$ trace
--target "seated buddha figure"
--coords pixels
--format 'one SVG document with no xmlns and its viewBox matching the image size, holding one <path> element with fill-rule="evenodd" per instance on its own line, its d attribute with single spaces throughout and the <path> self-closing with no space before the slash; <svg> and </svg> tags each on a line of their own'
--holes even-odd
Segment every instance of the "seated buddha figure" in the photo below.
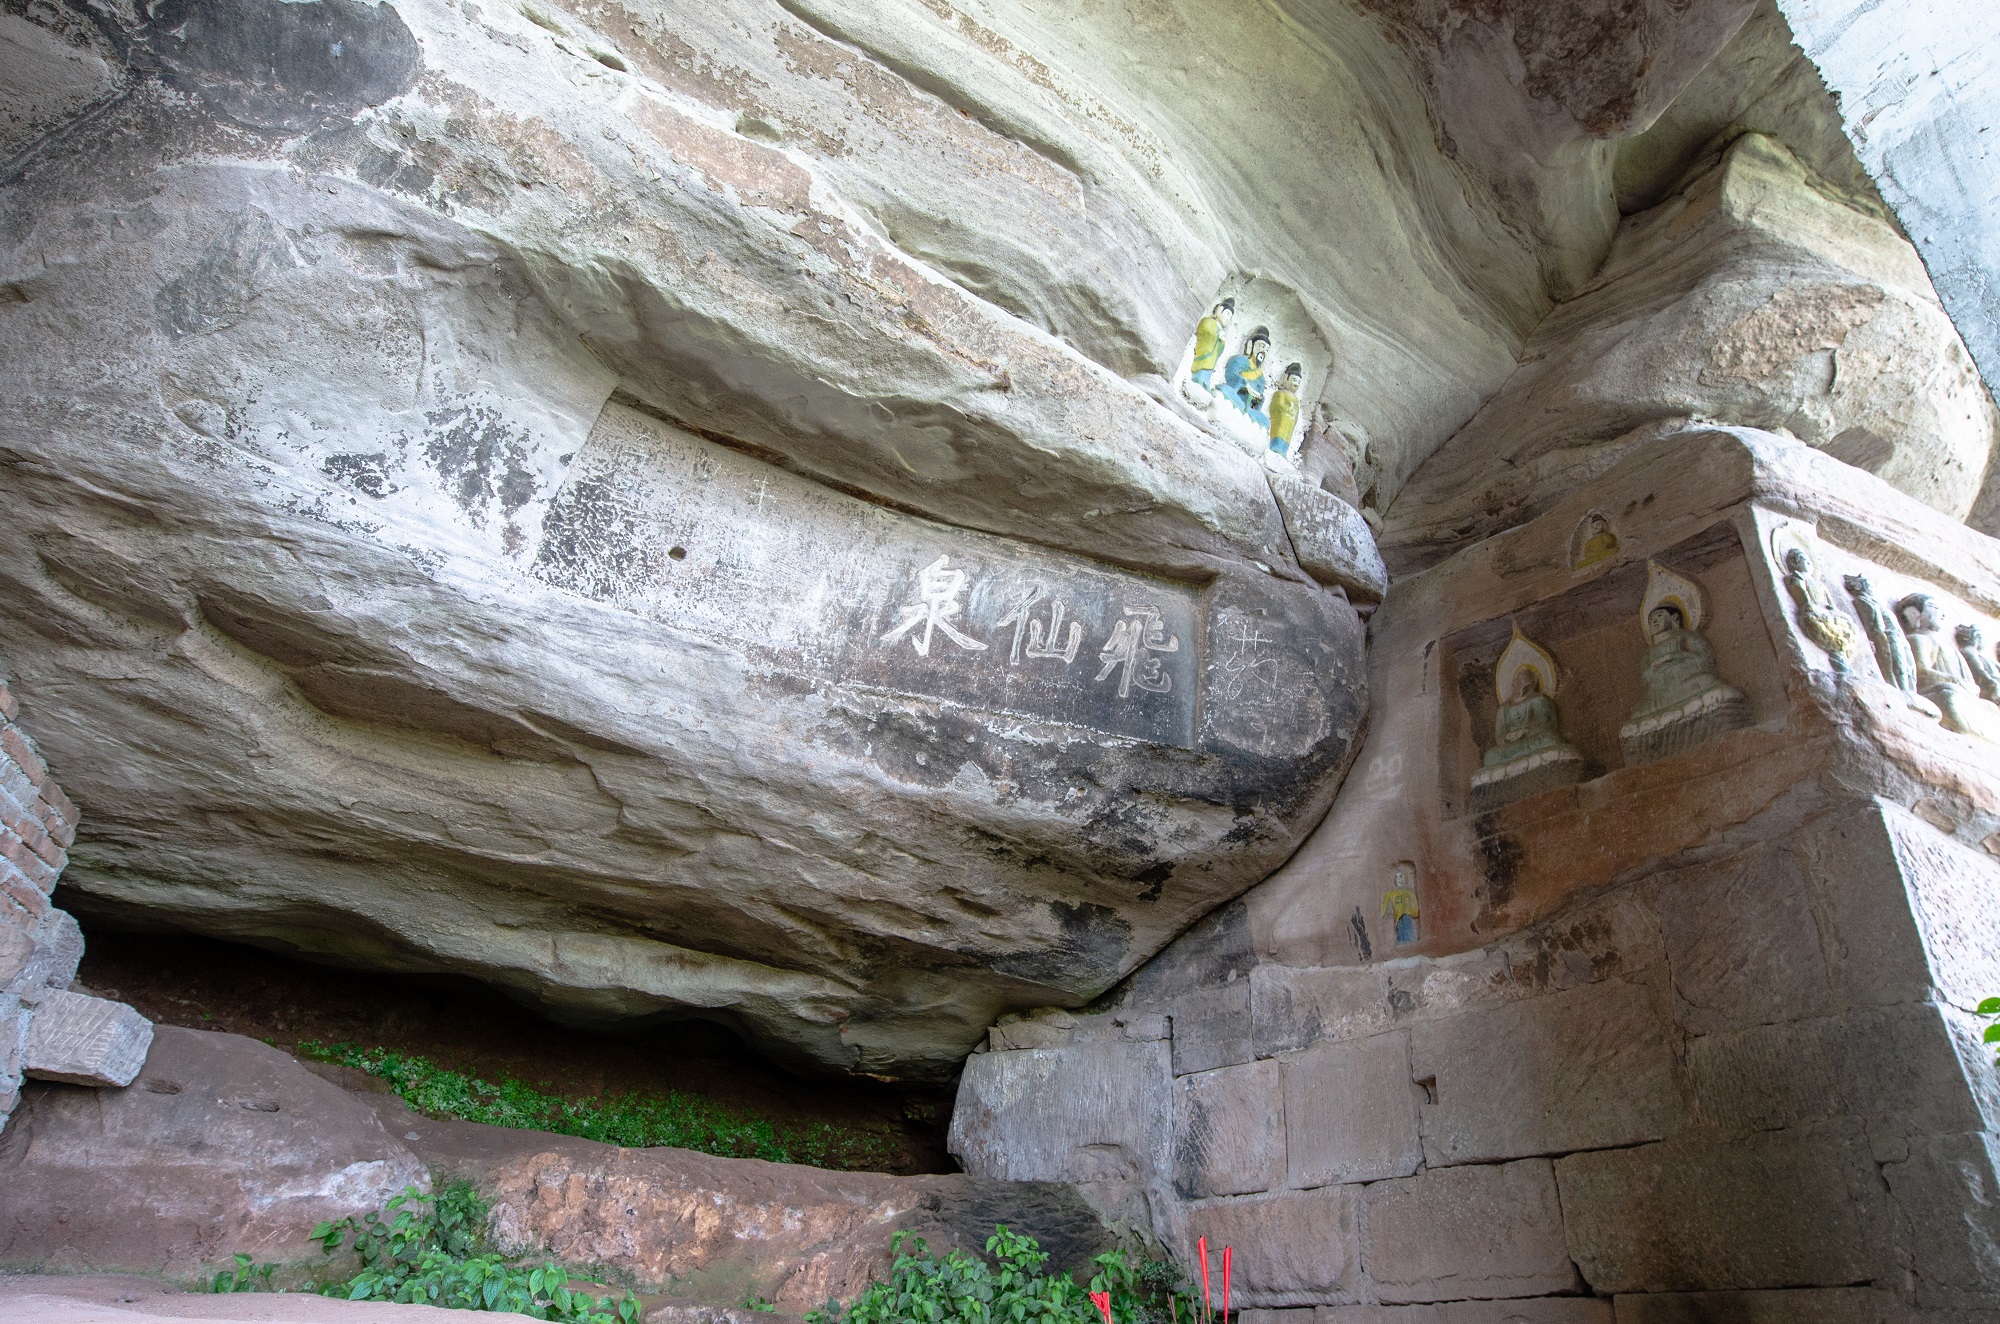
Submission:
<svg viewBox="0 0 2000 1324">
<path fill-rule="evenodd" d="M 1481 766 L 1470 778 L 1474 809 L 1480 813 L 1516 798 L 1580 780 L 1584 766 L 1583 756 L 1561 733 L 1557 707 L 1553 695 L 1555 670 L 1552 657 L 1517 633 L 1496 668 L 1496 681 L 1506 678 L 1496 697 L 1493 745 L 1482 753 Z"/>
<path fill-rule="evenodd" d="M 1685 751 L 1721 732 L 1748 724 L 1749 706 L 1744 695 L 1719 677 L 1711 644 L 1698 632 L 1691 617 L 1700 611 L 1699 589 L 1689 580 L 1651 564 L 1642 627 L 1649 643 L 1640 665 L 1641 699 L 1620 732 L 1622 753 L 1628 766 Z"/>
<path fill-rule="evenodd" d="M 1495 744 L 1483 753 L 1483 767 L 1492 768 L 1527 759 L 1544 751 L 1571 748 L 1560 734 L 1556 707 L 1552 698 L 1543 692 L 1539 675 L 1533 668 L 1523 667 L 1516 671 L 1510 697 L 1496 707 Z"/>
</svg>

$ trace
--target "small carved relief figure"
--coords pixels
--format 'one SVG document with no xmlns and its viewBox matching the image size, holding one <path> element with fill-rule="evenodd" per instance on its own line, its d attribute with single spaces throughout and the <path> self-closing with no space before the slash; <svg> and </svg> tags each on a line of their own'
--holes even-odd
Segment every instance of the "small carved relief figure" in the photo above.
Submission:
<svg viewBox="0 0 2000 1324">
<path fill-rule="evenodd" d="M 1516 631 L 1496 667 L 1495 745 L 1482 754 L 1482 767 L 1470 777 L 1474 812 L 1483 812 L 1527 795 L 1580 780 L 1585 767 L 1581 752 L 1562 738 L 1555 701 L 1557 675 L 1553 657 Z"/>
<path fill-rule="evenodd" d="M 1252 330 L 1244 342 L 1242 351 L 1228 360 L 1224 368 L 1226 398 L 1261 427 L 1268 427 L 1269 419 L 1265 411 L 1268 384 L 1265 377 L 1264 362 L 1270 351 L 1270 334 L 1268 328 L 1260 325 Z"/>
<path fill-rule="evenodd" d="M 1954 628 L 1954 637 L 1966 666 L 1982 698 L 1989 702 L 2000 701 L 2000 669 L 1986 654 L 1981 633 L 1976 625 L 1960 624 Z"/>
<path fill-rule="evenodd" d="M 1269 398 L 1269 450 L 1276 456 L 1289 457 L 1300 410 L 1299 395 L 1303 379 L 1303 369 L 1300 363 L 1294 362 L 1287 365 L 1278 384 L 1272 391 Z"/>
<path fill-rule="evenodd" d="M 1415 889 L 1415 872 L 1413 863 L 1399 862 L 1393 869 L 1393 887 L 1383 895 L 1382 917 L 1391 923 L 1397 945 L 1413 944 L 1419 940 L 1420 907 Z"/>
<path fill-rule="evenodd" d="M 1225 333 L 1235 313 L 1235 302 L 1233 298 L 1220 301 L 1197 324 L 1190 378 L 1206 392 L 1213 392 L 1212 376 L 1225 348 Z"/>
<path fill-rule="evenodd" d="M 1928 594 L 1916 593 L 1902 599 L 1897 608 L 1914 657 L 1918 692 L 1938 706 L 1946 729 L 1991 740 L 2000 740 L 2000 709 L 1978 697 L 1973 679 L 1957 649 L 1944 640 L 1937 604 Z"/>
<path fill-rule="evenodd" d="M 1848 671 L 1848 659 L 1858 642 L 1856 626 L 1835 606 L 1831 595 L 1820 580 L 1812 559 L 1802 546 L 1794 545 L 1786 550 L 1784 557 L 1786 587 L 1795 604 L 1799 625 L 1808 638 L 1826 652 L 1835 671 Z"/>
<path fill-rule="evenodd" d="M 1573 553 L 1573 568 L 1582 569 L 1603 562 L 1616 556 L 1620 549 L 1619 539 L 1611 529 L 1608 519 L 1601 512 L 1593 510 L 1586 515 L 1576 535 L 1576 549 Z"/>
<path fill-rule="evenodd" d="M 1628 766 L 1684 752 L 1719 733 L 1749 724 L 1750 707 L 1745 695 L 1719 678 L 1711 646 L 1699 632 L 1705 611 L 1699 585 L 1655 563 L 1649 563 L 1648 586 L 1640 611 L 1648 646 L 1641 667 L 1642 699 L 1620 732 L 1621 752 Z"/>
</svg>

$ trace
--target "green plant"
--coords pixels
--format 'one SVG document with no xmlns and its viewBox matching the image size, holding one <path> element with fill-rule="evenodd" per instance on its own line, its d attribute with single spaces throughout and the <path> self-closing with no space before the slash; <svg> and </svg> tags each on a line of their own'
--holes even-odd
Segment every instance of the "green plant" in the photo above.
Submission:
<svg viewBox="0 0 2000 1324">
<path fill-rule="evenodd" d="M 210 1293 L 223 1294 L 271 1290 L 271 1277 L 277 1266 L 271 1263 L 256 1265 L 248 1254 L 238 1253 L 234 1255 L 234 1269 L 218 1271 L 210 1282 Z"/>
<path fill-rule="evenodd" d="M 491 1082 L 440 1066 L 423 1057 L 381 1048 L 365 1049 L 355 1044 L 302 1041 L 297 1050 L 305 1056 L 358 1069 L 387 1082 L 413 1109 L 432 1117 L 450 1117 L 513 1128 L 549 1131 L 630 1147 L 674 1146 L 727 1157 L 753 1157 L 771 1161 L 860 1170 L 880 1168 L 891 1151 L 886 1135 L 823 1123 L 784 1126 L 678 1090 L 655 1096 L 628 1095 L 591 1099 L 566 1099 L 513 1080 Z"/>
<path fill-rule="evenodd" d="M 361 1261 L 361 1271 L 351 1279 L 326 1285 L 322 1294 L 360 1301 L 383 1301 L 489 1311 L 510 1311 L 538 1319 L 590 1324 L 638 1324 L 642 1307 L 635 1296 L 600 1298 L 576 1286 L 569 1271 L 551 1262 L 536 1266 L 514 1263 L 487 1249 L 484 1230 L 488 1207 L 469 1183 L 460 1182 L 428 1197 L 412 1187 L 360 1221 L 351 1217 L 319 1224 L 311 1235 L 330 1256 L 350 1245 Z"/>
<path fill-rule="evenodd" d="M 1093 1296 L 1105 1298 L 1115 1324 L 1154 1324 L 1182 1313 L 1174 1303 L 1185 1298 L 1179 1273 L 1169 1264 L 1149 1260 L 1136 1265 L 1120 1250 L 1097 1255 L 1087 1292 L 1068 1272 L 1050 1276 L 1043 1271 L 1049 1257 L 1033 1238 L 1015 1233 L 1002 1224 L 985 1244 L 993 1263 L 958 1248 L 939 1259 L 933 1257 L 923 1239 L 904 1230 L 892 1238 L 893 1263 L 886 1279 L 874 1282 L 844 1307 L 834 1301 L 806 1315 L 807 1324 L 1102 1324 Z"/>
<path fill-rule="evenodd" d="M 1983 1016 L 1992 1017 L 2000 1016 L 2000 997 L 1990 997 L 1981 1001 L 1976 1008 L 1976 1013 Z M 1988 1044 L 2000 1044 L 2000 1022 L 1989 1026 L 1984 1030 L 1983 1041 Z M 1996 1065 L 2000 1065 L 2000 1050 L 1996 1050 Z"/>
<path fill-rule="evenodd" d="M 739 1308 L 759 1312 L 776 1312 L 777 1305 L 761 1295 L 753 1295 L 746 1299 Z"/>
</svg>

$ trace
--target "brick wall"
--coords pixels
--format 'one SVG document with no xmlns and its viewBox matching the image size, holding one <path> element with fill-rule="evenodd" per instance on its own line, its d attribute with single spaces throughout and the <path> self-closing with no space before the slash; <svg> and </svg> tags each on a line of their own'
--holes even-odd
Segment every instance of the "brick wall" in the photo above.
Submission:
<svg viewBox="0 0 2000 1324">
<path fill-rule="evenodd" d="M 73 917 L 51 905 L 50 895 L 67 861 L 66 850 L 73 840 L 79 811 L 56 784 L 30 738 L 17 723 L 18 705 L 4 681 L 0 681 L 0 1127 L 18 1100 L 25 1064 L 29 1027 L 35 1008 L 52 992 L 68 989 L 83 950 L 82 936 Z"/>
</svg>

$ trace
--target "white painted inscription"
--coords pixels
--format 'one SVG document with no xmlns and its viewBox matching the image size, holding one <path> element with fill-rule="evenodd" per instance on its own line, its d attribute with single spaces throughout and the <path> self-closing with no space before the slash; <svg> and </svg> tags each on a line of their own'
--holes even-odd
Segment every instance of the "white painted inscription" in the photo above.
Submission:
<svg viewBox="0 0 2000 1324">
<path fill-rule="evenodd" d="M 919 573 L 920 602 L 903 606 L 903 618 L 896 626 L 881 636 L 881 642 L 893 644 L 908 634 L 917 655 L 929 657 L 934 630 L 940 631 L 963 649 L 983 652 L 989 646 L 960 632 L 950 621 L 963 610 L 958 598 L 966 587 L 967 577 L 964 571 L 950 567 L 948 555 L 941 555 Z M 920 637 L 912 633 L 919 624 L 923 627 Z"/>
<path fill-rule="evenodd" d="M 1149 604 L 1123 608 L 1124 619 L 1115 623 L 1111 635 L 1098 655 L 1102 665 L 1094 680 L 1102 683 L 1115 672 L 1120 672 L 1117 687 L 1120 699 L 1129 698 L 1134 688 L 1157 694 L 1170 693 L 1173 679 L 1165 674 L 1162 659 L 1148 655 L 1155 653 L 1173 653 L 1179 650 L 1179 637 L 1166 634 L 1162 615 L 1158 608 Z"/>
</svg>

